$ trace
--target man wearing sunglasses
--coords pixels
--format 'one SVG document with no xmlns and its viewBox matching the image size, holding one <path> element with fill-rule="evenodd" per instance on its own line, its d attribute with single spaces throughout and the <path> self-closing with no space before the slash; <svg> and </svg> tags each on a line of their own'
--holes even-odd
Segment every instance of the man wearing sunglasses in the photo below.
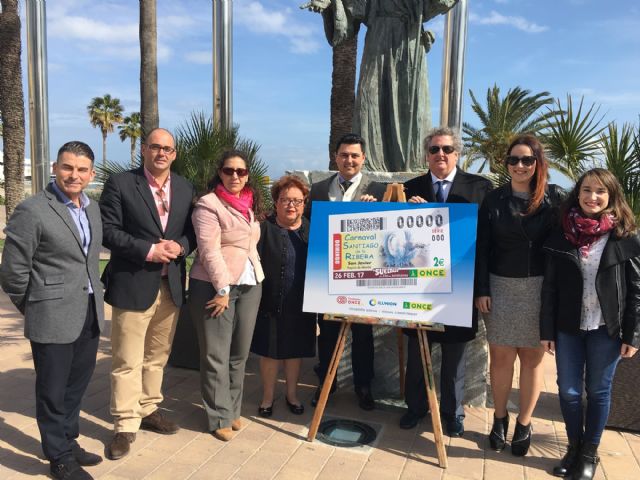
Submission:
<svg viewBox="0 0 640 480">
<path fill-rule="evenodd" d="M 427 173 L 404 183 L 406 197 L 410 203 L 475 203 L 479 205 L 488 191 L 492 188 L 491 182 L 481 176 L 470 174 L 457 167 L 462 144 L 459 134 L 449 127 L 440 127 L 431 130 L 425 138 L 423 145 L 429 169 Z M 445 332 L 428 332 L 429 345 L 435 342 L 440 343 L 442 355 L 441 359 L 440 388 L 441 398 L 440 411 L 448 435 L 454 437 L 462 436 L 464 432 L 464 411 L 462 403 L 464 395 L 466 359 L 466 343 L 475 338 L 477 330 L 477 310 L 473 307 L 472 328 L 446 326 Z M 428 412 L 427 399 L 418 339 L 414 330 L 405 330 L 408 336 L 407 361 L 405 388 L 405 398 L 408 408 L 400 421 L 400 427 L 407 429 L 414 428 L 422 417 Z"/>
<path fill-rule="evenodd" d="M 310 219 L 313 201 L 364 201 L 369 202 L 381 200 L 386 189 L 385 185 L 375 182 L 365 173 L 361 171 L 365 161 L 365 142 L 359 135 L 351 133 L 339 138 L 334 154 L 339 171 L 322 181 L 312 184 L 305 216 Z M 374 350 L 372 326 L 362 324 L 352 324 L 352 350 L 351 354 L 354 388 L 359 400 L 359 406 L 365 410 L 373 410 L 374 402 L 369 385 L 374 376 Z M 317 389 L 312 402 L 313 407 L 317 404 L 322 387 L 339 334 L 340 323 L 332 321 L 326 321 L 319 319 L 320 333 L 318 337 L 318 350 L 319 364 L 315 367 L 321 384 Z M 335 383 L 331 390 L 332 394 L 336 390 Z"/>
<path fill-rule="evenodd" d="M 190 182 L 169 170 L 176 157 L 174 138 L 167 130 L 158 127 L 149 133 L 141 148 L 143 165 L 136 169 L 111 176 L 106 183 L 100 201 L 104 233 L 104 246 L 112 252 L 103 276 L 105 287 L 105 301 L 113 306 L 112 325 L 111 413 L 114 418 L 114 437 L 106 449 L 107 457 L 115 461 L 127 454 L 139 428 L 163 434 L 175 434 L 178 430 L 177 425 L 159 413 L 158 407 L 163 398 L 161 391 L 163 373 L 170 351 L 180 308 L 184 300 L 185 276 L 185 257 L 195 248 L 196 242 L 191 220 L 192 201 L 196 193 Z"/>
</svg>

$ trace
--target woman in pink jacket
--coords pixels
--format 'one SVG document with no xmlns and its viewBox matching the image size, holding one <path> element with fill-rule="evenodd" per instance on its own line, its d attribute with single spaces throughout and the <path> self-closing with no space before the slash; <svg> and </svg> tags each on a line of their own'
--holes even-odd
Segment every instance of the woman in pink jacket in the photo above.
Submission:
<svg viewBox="0 0 640 480">
<path fill-rule="evenodd" d="M 256 217 L 261 215 L 259 193 L 248 185 L 248 158 L 240 151 L 227 151 L 222 155 L 214 178 L 209 183 L 212 190 L 197 201 L 192 217 L 199 250 L 190 272 L 189 312 L 194 322 L 199 338 L 201 386 L 204 407 L 207 415 L 209 429 L 215 437 L 228 442 L 241 426 L 240 415 L 245 368 L 261 296 L 263 273 L 256 247 L 260 234 L 260 227 Z"/>
</svg>

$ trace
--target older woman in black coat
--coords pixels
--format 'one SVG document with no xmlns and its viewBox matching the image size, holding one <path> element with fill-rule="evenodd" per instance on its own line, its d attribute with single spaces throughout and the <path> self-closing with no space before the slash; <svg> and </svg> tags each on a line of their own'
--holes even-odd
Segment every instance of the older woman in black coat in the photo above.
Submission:
<svg viewBox="0 0 640 480">
<path fill-rule="evenodd" d="M 263 385 L 263 396 L 258 410 L 259 416 L 268 417 L 272 415 L 276 384 L 279 367 L 283 364 L 286 382 L 286 403 L 291 412 L 299 415 L 305 411 L 297 396 L 297 386 L 302 357 L 315 357 L 316 317 L 314 313 L 303 313 L 302 308 L 309 228 L 309 222 L 302 214 L 310 188 L 297 176 L 285 176 L 273 185 L 271 190 L 275 213 L 262 223 L 258 249 L 265 274 L 262 299 L 254 333 L 251 351 L 261 356 L 260 368 Z"/>
</svg>

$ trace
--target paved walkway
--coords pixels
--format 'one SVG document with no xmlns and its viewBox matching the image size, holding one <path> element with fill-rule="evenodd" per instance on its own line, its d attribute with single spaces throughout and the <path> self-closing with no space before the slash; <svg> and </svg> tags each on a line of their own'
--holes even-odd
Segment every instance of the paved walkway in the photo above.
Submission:
<svg viewBox="0 0 640 480">
<path fill-rule="evenodd" d="M 391 409 L 379 409 L 366 413 L 358 409 L 352 391 L 340 391 L 330 398 L 327 415 L 366 420 L 379 426 L 381 430 L 377 444 L 363 451 L 331 447 L 318 442 L 309 443 L 305 440 L 312 409 L 308 405 L 314 390 L 315 379 L 310 361 L 304 363 L 301 392 L 308 411 L 301 417 L 290 414 L 281 395 L 276 401 L 272 419 L 263 419 L 256 416 L 260 393 L 257 359 L 252 357 L 247 368 L 243 414 L 244 427 L 230 443 L 220 442 L 204 431 L 206 425 L 200 402 L 197 371 L 167 368 L 164 407 L 183 428 L 177 435 L 163 436 L 148 432 L 140 432 L 129 456 L 119 461 L 108 461 L 87 470 L 95 477 L 102 480 L 130 479 L 326 479 L 331 480 L 364 479 L 524 479 L 553 478 L 548 474 L 561 455 L 565 441 L 564 428 L 559 414 L 555 383 L 555 368 L 550 356 L 545 361 L 545 388 L 536 411 L 534 442 L 529 454 L 523 459 L 513 457 L 508 450 L 498 454 L 489 450 L 486 439 L 493 411 L 483 408 L 468 408 L 465 424 L 467 431 L 461 439 L 446 439 L 449 469 L 439 469 L 429 420 L 425 420 L 415 430 L 403 431 L 396 425 L 402 412 Z M 46 478 L 48 464 L 43 460 L 34 413 L 34 375 L 28 342 L 22 336 L 22 319 L 0 290 L 0 479 Z M 110 361 L 109 328 L 100 343 L 97 367 L 83 405 L 80 443 L 91 451 L 102 452 L 111 435 L 109 408 L 109 369 Z M 606 430 L 601 448 L 602 465 L 596 479 L 640 479 L 640 435 Z"/>
</svg>

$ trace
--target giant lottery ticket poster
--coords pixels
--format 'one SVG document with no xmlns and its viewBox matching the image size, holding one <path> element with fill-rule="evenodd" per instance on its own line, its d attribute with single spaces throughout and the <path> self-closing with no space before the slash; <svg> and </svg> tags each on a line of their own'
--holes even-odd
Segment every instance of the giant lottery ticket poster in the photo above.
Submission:
<svg viewBox="0 0 640 480">
<path fill-rule="evenodd" d="M 471 326 L 477 206 L 473 204 L 416 204 L 396 203 L 314 202 L 305 285 L 304 311 L 324 313 L 355 315 L 413 322 L 434 322 L 448 325 Z"/>
</svg>

